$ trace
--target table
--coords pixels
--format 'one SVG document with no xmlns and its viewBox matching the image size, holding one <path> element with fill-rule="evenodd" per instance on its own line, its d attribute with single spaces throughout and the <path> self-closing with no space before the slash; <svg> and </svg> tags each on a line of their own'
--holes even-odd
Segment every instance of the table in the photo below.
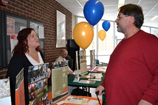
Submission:
<svg viewBox="0 0 158 105">
<path fill-rule="evenodd" d="M 90 97 L 84 96 L 80 96 L 68 95 L 70 96 L 78 98 L 84 98 L 88 99 L 88 100 L 86 104 L 78 104 L 77 105 L 82 105 L 87 105 L 87 104 L 90 100 L 93 100 L 98 101 L 97 98 Z M 59 105 L 56 103 L 62 102 L 60 101 L 65 101 L 68 96 L 59 101 L 54 104 L 50 104 L 53 105 Z M 62 104 L 60 105 L 75 105 L 76 104 L 70 103 L 64 103 Z M 101 104 L 102 105 L 102 99 L 99 99 Z M 99 104 L 100 103 L 96 104 L 99 105 Z"/>
<path fill-rule="evenodd" d="M 82 87 L 84 87 L 88 88 L 88 92 L 90 92 L 90 88 L 97 88 L 102 82 L 105 76 L 105 72 L 99 72 L 97 71 L 103 67 L 104 66 L 98 66 L 92 71 L 91 72 L 89 67 L 88 69 L 87 67 L 88 73 L 93 72 L 98 73 L 102 73 L 103 78 L 102 76 L 101 81 L 96 81 L 95 84 L 85 84 L 77 82 L 73 82 L 74 78 L 75 78 L 75 74 L 74 76 L 73 74 L 68 76 L 68 86 Z M 106 105 L 105 99 L 104 98 L 105 98 L 105 94 L 102 96 L 103 98 L 104 103 L 103 101 L 104 105 Z M 80 78 L 80 80 L 89 80 L 86 78 Z"/>
<path fill-rule="evenodd" d="M 68 76 L 68 86 L 82 87 L 85 87 L 89 89 L 88 91 L 90 91 L 90 88 L 95 88 L 99 86 L 102 82 L 104 78 L 105 73 L 102 73 L 102 76 L 101 81 L 96 81 L 95 84 L 86 84 L 82 83 L 74 82 L 73 81 L 75 77 L 75 75 L 72 75 L 74 74 Z M 48 100 L 51 100 L 52 99 L 52 95 L 50 91 L 48 94 Z M 93 70 L 93 72 L 97 73 L 101 73 L 99 72 L 98 71 L 98 67 L 95 67 L 97 68 Z M 86 78 L 80 78 L 80 80 L 89 80 Z M 68 104 L 64 104 L 66 103 L 62 104 L 63 105 L 70 105 Z M 88 71 L 88 73 L 91 73 L 91 71 Z M 79 96 L 82 97 L 87 97 L 85 96 Z M 88 97 L 91 98 L 93 97 Z M 66 99 L 65 97 L 64 99 Z M 73 105 L 72 103 L 71 105 Z"/>
<path fill-rule="evenodd" d="M 96 81 L 95 84 L 86 84 L 77 82 L 73 82 L 73 81 L 75 77 L 75 75 L 73 75 L 73 74 L 68 76 L 68 86 L 82 87 L 87 87 L 91 88 L 89 87 L 93 88 L 97 88 L 102 82 L 104 78 L 105 74 L 105 73 L 102 72 L 102 76 L 104 77 L 101 77 L 101 81 Z M 94 72 L 97 73 L 101 73 L 97 71 L 98 69 L 98 67 L 95 67 L 97 68 L 93 70 L 92 73 Z M 89 80 L 86 78 L 80 78 L 80 80 Z M 88 73 L 91 73 L 91 71 L 88 71 Z"/>
</svg>

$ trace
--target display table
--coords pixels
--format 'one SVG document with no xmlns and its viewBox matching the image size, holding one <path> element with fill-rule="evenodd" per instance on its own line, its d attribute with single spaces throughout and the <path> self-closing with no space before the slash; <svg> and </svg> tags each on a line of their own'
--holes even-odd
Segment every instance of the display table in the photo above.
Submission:
<svg viewBox="0 0 158 105">
<path fill-rule="evenodd" d="M 101 81 L 96 81 L 95 84 L 88 84 L 76 82 L 73 82 L 73 81 L 75 77 L 75 75 L 72 75 L 74 74 L 68 76 L 68 86 L 81 87 L 85 87 L 88 92 L 90 92 L 90 88 L 97 88 L 102 82 L 105 76 L 106 67 L 104 66 L 98 66 L 92 71 L 90 71 L 90 67 L 87 66 L 87 69 L 88 73 L 86 74 L 91 73 L 102 73 Z M 89 80 L 86 78 L 80 78 L 80 80 Z M 104 102 L 103 101 L 104 105 L 106 105 L 105 99 L 103 100 Z M 105 94 L 101 97 L 105 98 Z"/>
<path fill-rule="evenodd" d="M 97 67 L 92 71 L 89 71 L 89 69 L 87 74 L 90 73 L 102 73 L 101 81 L 96 81 L 95 84 L 88 84 L 76 82 L 73 82 L 73 81 L 75 77 L 75 75 L 73 74 L 68 76 L 68 86 L 82 87 L 88 87 L 95 88 L 99 86 L 102 82 L 104 78 L 105 74 L 104 72 L 100 72 L 97 70 L 101 68 Z M 80 78 L 80 80 L 88 80 L 88 78 Z M 94 77 L 94 79 L 95 79 L 95 78 Z"/>
<path fill-rule="evenodd" d="M 54 104 L 50 104 L 53 105 L 58 105 L 60 102 L 60 105 L 92 105 L 91 103 L 92 101 L 94 105 L 94 103 L 98 103 L 98 104 L 95 105 L 99 105 L 99 103 L 98 101 L 97 98 L 90 97 L 84 96 L 78 96 L 70 95 L 66 97 L 59 101 Z M 102 99 L 99 99 L 101 104 L 102 105 Z M 83 103 L 84 104 L 78 104 L 81 102 L 83 102 Z M 84 103 L 85 102 L 86 100 L 86 103 Z M 73 100 L 72 98 L 73 96 Z M 75 103 L 74 101 L 75 99 Z M 69 102 L 71 103 L 68 103 Z"/>
<path fill-rule="evenodd" d="M 59 99 L 55 100 L 57 99 L 53 99 L 52 95 L 52 91 L 49 91 L 48 94 L 48 100 L 53 102 L 50 103 L 54 102 L 54 103 L 50 105 L 58 105 L 59 103 L 60 102 L 61 102 L 60 105 L 94 105 L 92 104 L 90 103 L 93 102 L 91 103 L 96 103 L 95 105 L 99 105 L 98 103 L 97 98 L 84 96 L 80 96 L 68 95 L 69 94 L 65 95 L 68 96 L 66 95 L 73 97 L 77 97 L 75 98 L 69 103 L 68 100 L 69 97 L 64 97 L 66 98 L 61 99 L 60 98 L 58 102 L 57 100 Z M 90 88 L 95 88 L 99 86 L 102 82 L 104 78 L 105 73 L 97 71 L 101 68 L 99 68 L 98 67 L 92 71 L 88 71 L 87 73 L 90 74 L 88 73 L 93 73 L 98 74 L 96 73 L 101 74 L 98 76 L 102 77 L 100 79 L 100 81 L 97 81 L 93 84 L 88 84 L 84 83 L 74 82 L 73 81 L 75 77 L 75 75 L 72 75 L 74 74 L 68 76 L 68 86 L 83 87 L 85 87 L 88 92 L 90 92 Z M 82 101 L 83 98 L 87 98 L 83 100 L 86 100 L 87 103 L 81 104 L 77 104 L 75 103 L 79 101 L 80 101 L 80 99 L 76 101 L 73 103 L 75 99 L 79 99 L 77 98 L 81 98 Z M 88 80 L 88 78 L 80 78 L 80 80 Z M 102 99 L 100 101 L 102 104 Z"/>
</svg>

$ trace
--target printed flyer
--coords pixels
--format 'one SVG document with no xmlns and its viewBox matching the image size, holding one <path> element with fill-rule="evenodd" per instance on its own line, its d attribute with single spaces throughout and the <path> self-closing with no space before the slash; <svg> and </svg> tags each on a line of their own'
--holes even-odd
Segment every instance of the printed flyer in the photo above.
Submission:
<svg viewBox="0 0 158 105">
<path fill-rule="evenodd" d="M 15 91 L 15 95 L 16 99 L 15 97 L 16 100 L 15 101 L 16 105 L 25 105 L 25 96 L 24 83 L 24 69 L 22 69 L 16 77 L 16 84 Z"/>
<path fill-rule="evenodd" d="M 95 61 L 95 50 L 90 50 L 90 70 L 94 70 L 96 66 Z"/>
<path fill-rule="evenodd" d="M 28 83 L 29 99 L 29 105 L 46 105 L 48 101 L 48 77 L 47 79 L 48 73 L 47 71 L 48 67 L 48 63 L 45 63 L 45 64 L 33 66 L 30 66 L 28 70 Z"/>
<path fill-rule="evenodd" d="M 80 51 L 79 52 L 80 62 L 80 66 L 81 74 L 84 73 L 88 72 L 87 71 L 87 67 L 86 54 L 86 50 L 82 50 Z"/>
<path fill-rule="evenodd" d="M 0 105 L 11 105 L 11 101 L 10 90 L 10 83 L 9 78 L 7 79 L 0 79 Z"/>
</svg>

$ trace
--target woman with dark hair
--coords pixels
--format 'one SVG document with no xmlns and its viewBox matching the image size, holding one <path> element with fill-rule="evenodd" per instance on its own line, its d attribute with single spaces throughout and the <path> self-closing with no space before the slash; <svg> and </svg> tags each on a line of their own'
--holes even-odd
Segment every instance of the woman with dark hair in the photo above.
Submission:
<svg viewBox="0 0 158 105">
<path fill-rule="evenodd" d="M 19 32 L 17 37 L 18 43 L 13 50 L 13 55 L 10 61 L 8 68 L 7 77 L 11 78 L 10 79 L 11 93 L 12 105 L 15 105 L 15 90 L 16 76 L 20 71 L 23 67 L 24 69 L 24 78 L 25 96 L 25 101 L 26 105 L 28 105 L 29 100 L 28 93 L 28 67 L 30 66 L 42 64 L 44 63 L 42 54 L 39 52 L 41 52 L 39 40 L 37 35 L 34 29 L 32 28 L 25 28 Z"/>
</svg>

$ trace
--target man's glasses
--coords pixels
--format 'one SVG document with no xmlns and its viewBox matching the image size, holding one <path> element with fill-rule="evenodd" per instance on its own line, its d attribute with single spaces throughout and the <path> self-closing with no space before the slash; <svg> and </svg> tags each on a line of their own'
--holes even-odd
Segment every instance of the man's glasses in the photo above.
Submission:
<svg viewBox="0 0 158 105">
<path fill-rule="evenodd" d="M 118 15 L 117 18 L 118 20 L 123 17 L 128 17 L 128 15 Z"/>
</svg>

